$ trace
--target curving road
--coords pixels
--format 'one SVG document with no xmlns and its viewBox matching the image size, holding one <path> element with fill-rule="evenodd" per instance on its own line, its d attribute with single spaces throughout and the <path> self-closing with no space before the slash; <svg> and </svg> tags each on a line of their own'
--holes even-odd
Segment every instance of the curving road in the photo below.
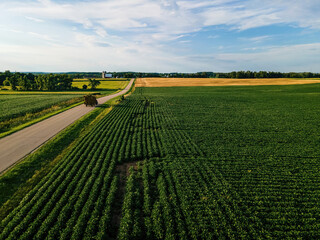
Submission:
<svg viewBox="0 0 320 240">
<path fill-rule="evenodd" d="M 18 161 L 26 156 L 42 145 L 61 131 L 68 126 L 80 118 L 94 109 L 94 107 L 87 107 L 83 104 L 63 112 L 40 122 L 15 133 L 4 138 L 0 139 L 0 173 L 7 169 Z M 114 94 L 103 97 L 98 99 L 98 104 L 102 104 L 113 98 L 121 95 L 126 93 L 131 87 L 133 83 L 134 79 L 131 80 L 124 90 Z"/>
</svg>

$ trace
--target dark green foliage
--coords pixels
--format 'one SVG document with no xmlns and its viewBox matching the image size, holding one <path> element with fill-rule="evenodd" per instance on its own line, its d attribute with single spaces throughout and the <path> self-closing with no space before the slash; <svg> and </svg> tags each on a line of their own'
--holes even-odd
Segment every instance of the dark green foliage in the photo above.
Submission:
<svg viewBox="0 0 320 240">
<path fill-rule="evenodd" d="M 98 104 L 96 97 L 92 95 L 88 95 L 84 96 L 84 103 L 87 107 L 88 105 L 90 106 L 94 106 Z"/>
<path fill-rule="evenodd" d="M 35 77 L 34 82 L 34 86 L 33 90 L 50 90 L 48 91 L 57 90 L 68 90 L 72 89 L 72 81 L 73 81 L 72 77 L 66 74 L 42 74 L 44 75 L 39 75 Z"/>
<path fill-rule="evenodd" d="M 266 71 L 253 72 L 251 71 L 232 71 L 234 72 L 226 73 L 216 73 L 215 77 L 218 78 L 235 78 L 239 79 L 256 78 L 319 78 L 320 74 L 318 73 L 304 72 L 300 73 L 292 72 L 286 73 Z"/>
<path fill-rule="evenodd" d="M 72 89 L 72 83 L 73 79 L 71 75 L 65 74 L 41 74 L 35 75 L 31 73 L 20 73 L 18 72 L 12 73 L 9 71 L 5 71 L 4 73 L 0 73 L 0 85 L 10 85 L 13 91 L 18 89 L 18 86 L 20 90 L 50 90 L 48 91 L 57 90 L 68 90 Z"/>
<path fill-rule="evenodd" d="M 101 84 L 102 83 L 98 80 L 94 79 L 89 78 L 91 79 L 88 79 L 89 83 L 88 85 L 90 86 L 92 90 L 96 89 L 97 86 Z"/>
</svg>

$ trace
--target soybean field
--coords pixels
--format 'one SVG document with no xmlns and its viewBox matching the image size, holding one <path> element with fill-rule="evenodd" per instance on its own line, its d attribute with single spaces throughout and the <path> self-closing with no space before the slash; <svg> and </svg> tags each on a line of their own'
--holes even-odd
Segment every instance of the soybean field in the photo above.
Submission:
<svg viewBox="0 0 320 240">
<path fill-rule="evenodd" d="M 81 93 L 78 93 L 78 95 L 72 94 L 57 94 L 51 93 L 53 94 L 21 94 L 23 95 L 17 94 L 0 94 L 0 121 L 2 121 L 17 117 L 22 116 L 28 113 L 31 114 L 40 111 L 44 109 L 49 108 L 54 105 L 70 100 L 77 97 L 82 97 Z"/>
<path fill-rule="evenodd" d="M 0 221 L 0 239 L 320 239 L 320 151 L 319 147 L 320 139 L 320 84 L 296 86 L 205 87 L 137 88 L 134 94 L 125 99 L 100 121 L 96 125 L 90 133 L 85 135 L 47 175 L 34 186 L 8 215 Z"/>
</svg>

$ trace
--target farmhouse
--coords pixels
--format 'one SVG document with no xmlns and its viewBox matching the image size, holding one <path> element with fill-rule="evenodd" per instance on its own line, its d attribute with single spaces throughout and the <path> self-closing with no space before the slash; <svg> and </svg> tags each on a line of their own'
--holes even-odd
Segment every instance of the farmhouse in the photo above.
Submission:
<svg viewBox="0 0 320 240">
<path fill-rule="evenodd" d="M 102 78 L 112 78 L 112 74 L 107 74 L 106 70 L 105 72 L 104 70 L 102 73 Z"/>
</svg>

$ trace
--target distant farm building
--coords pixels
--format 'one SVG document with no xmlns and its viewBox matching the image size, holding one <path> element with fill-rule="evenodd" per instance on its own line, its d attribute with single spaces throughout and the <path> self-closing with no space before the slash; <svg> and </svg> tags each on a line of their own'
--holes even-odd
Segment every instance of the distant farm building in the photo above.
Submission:
<svg viewBox="0 0 320 240">
<path fill-rule="evenodd" d="M 103 71 L 102 74 L 102 78 L 112 78 L 112 74 L 109 74 L 105 71 Z"/>
</svg>

